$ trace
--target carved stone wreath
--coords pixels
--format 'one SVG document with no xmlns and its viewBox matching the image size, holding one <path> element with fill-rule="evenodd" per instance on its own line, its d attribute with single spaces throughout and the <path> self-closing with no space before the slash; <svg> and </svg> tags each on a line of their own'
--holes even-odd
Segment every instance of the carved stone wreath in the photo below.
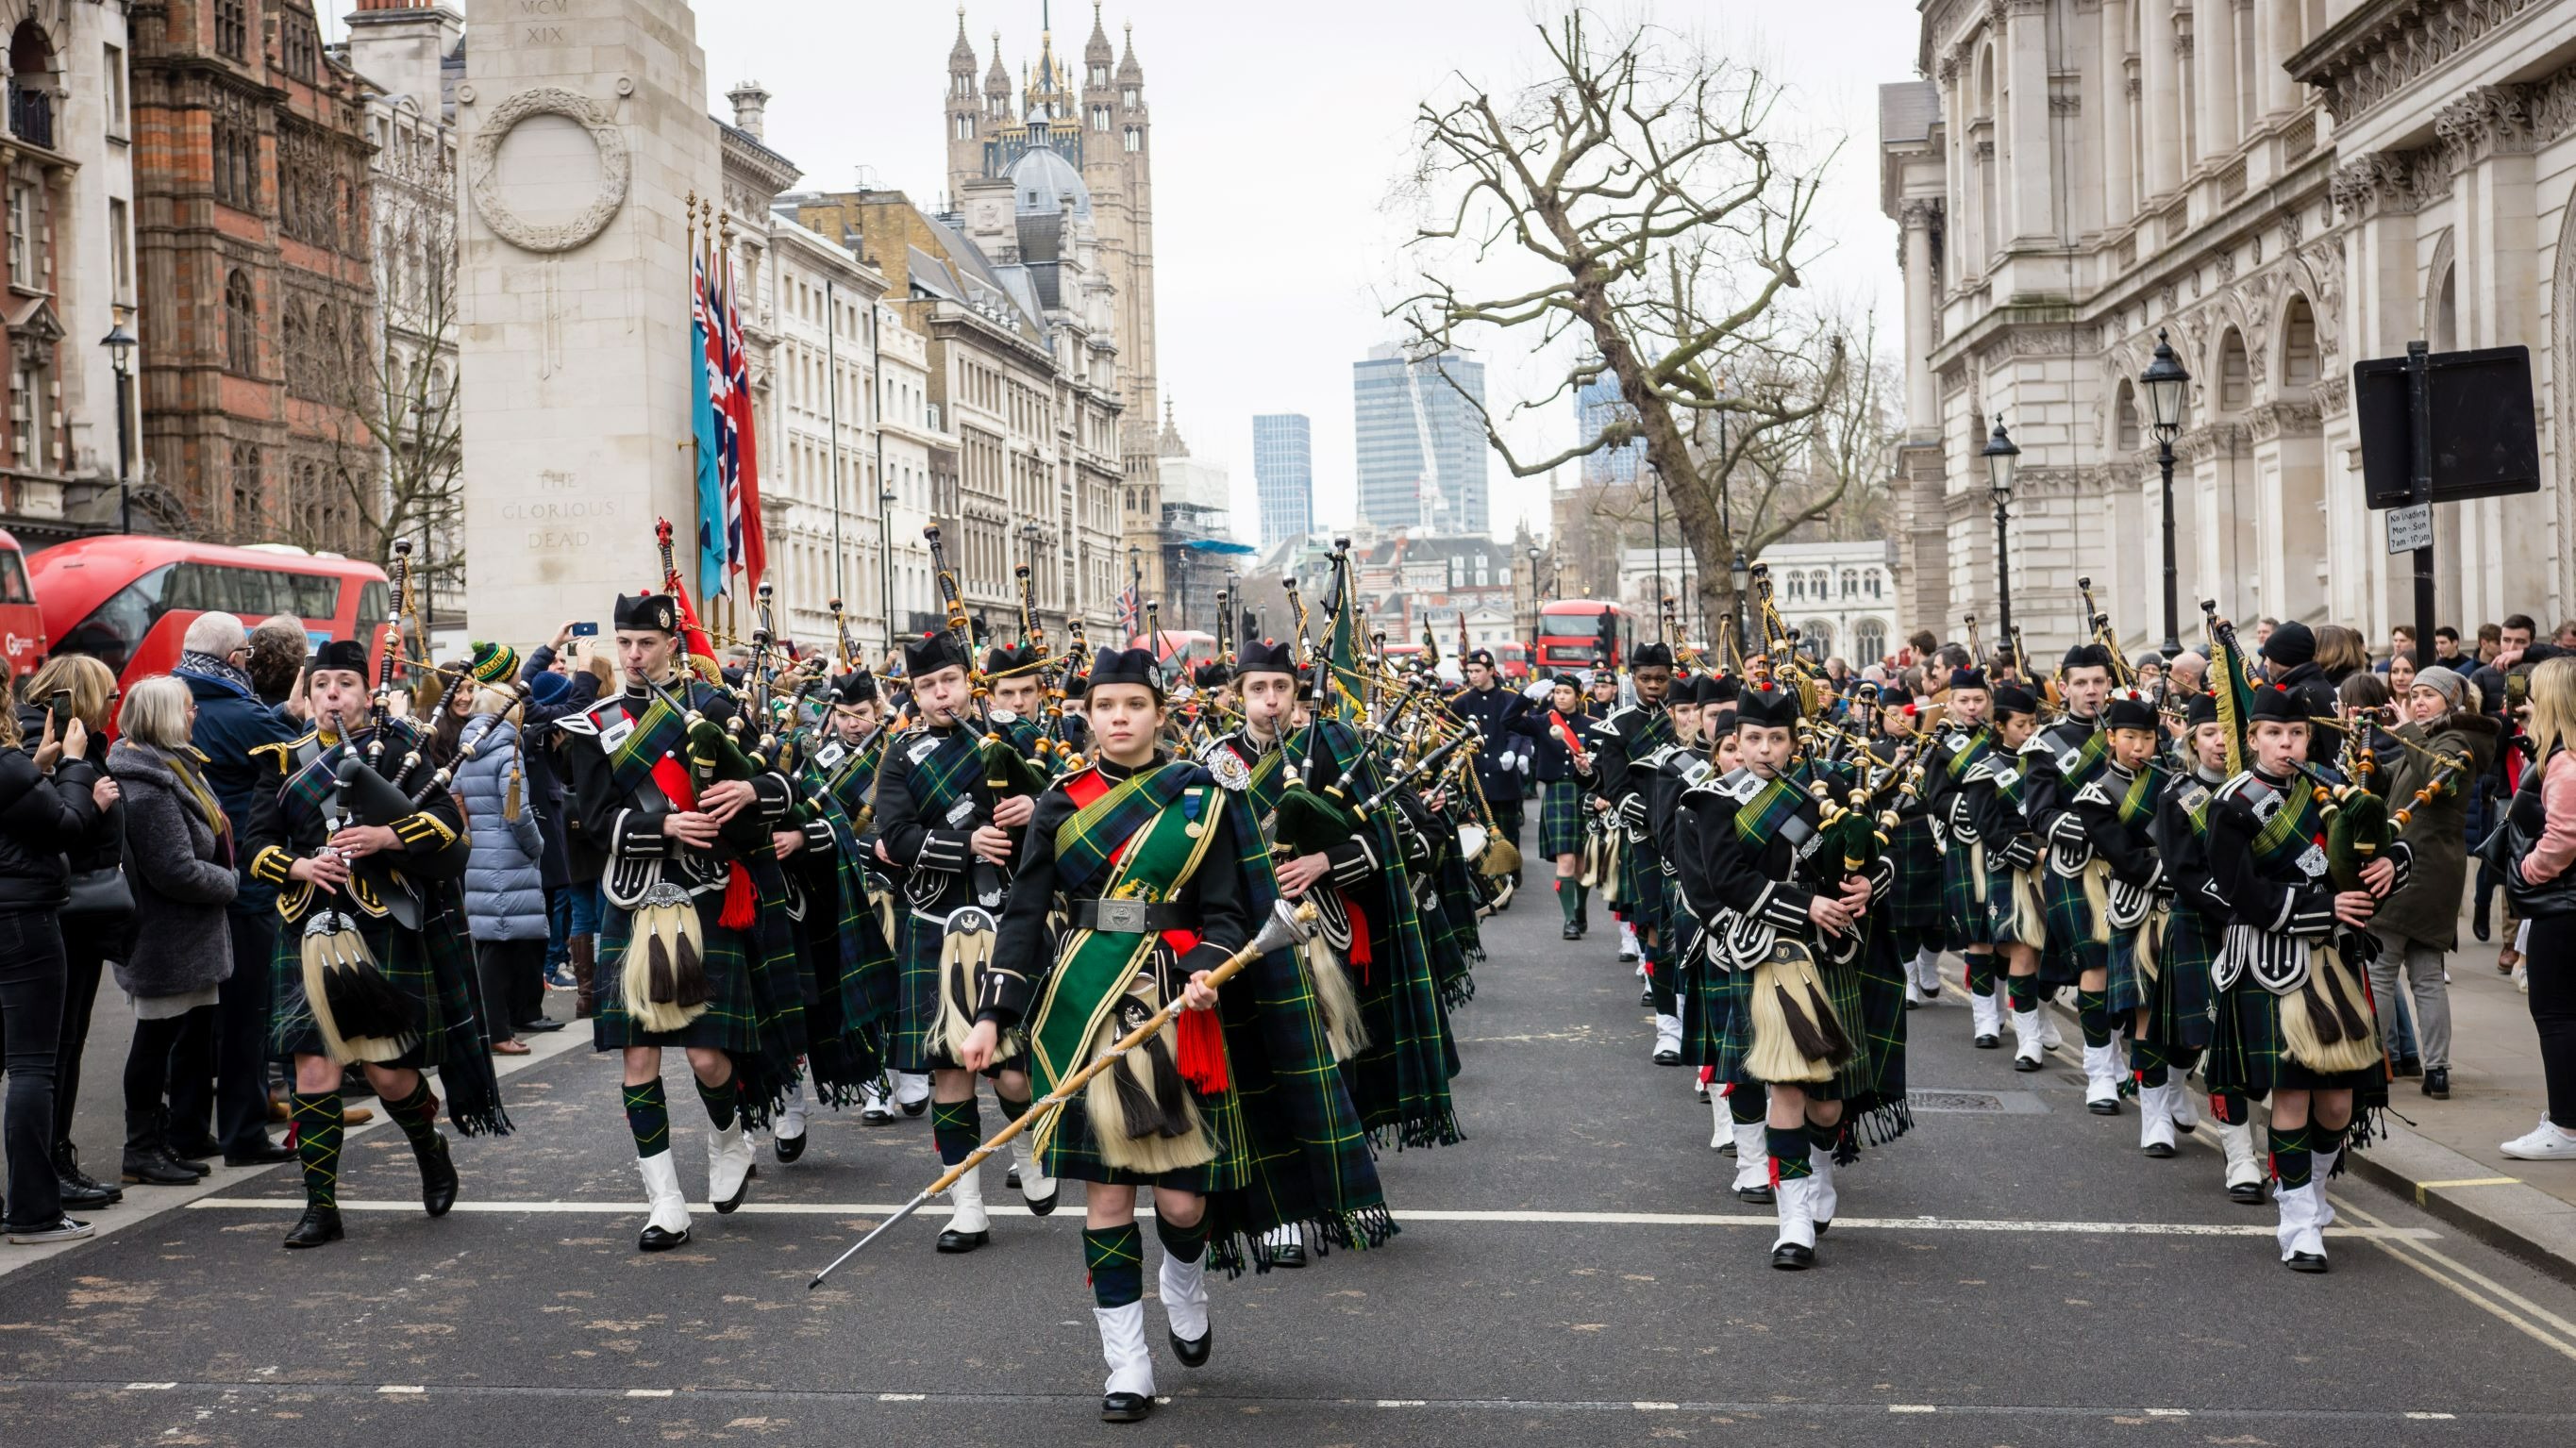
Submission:
<svg viewBox="0 0 2576 1448">
<path fill-rule="evenodd" d="M 626 139 L 608 114 L 587 96 L 565 88 L 541 87 L 515 93 L 490 112 L 475 137 L 468 160 L 469 188 L 478 212 L 495 233 L 523 250 L 544 253 L 567 251 L 579 247 L 600 233 L 623 205 L 629 191 L 631 164 Z M 542 113 L 562 116 L 585 128 L 596 147 L 601 166 L 600 191 L 583 210 L 565 222 L 542 225 L 530 223 L 513 212 L 501 195 L 497 173 L 500 148 L 519 121 Z"/>
</svg>

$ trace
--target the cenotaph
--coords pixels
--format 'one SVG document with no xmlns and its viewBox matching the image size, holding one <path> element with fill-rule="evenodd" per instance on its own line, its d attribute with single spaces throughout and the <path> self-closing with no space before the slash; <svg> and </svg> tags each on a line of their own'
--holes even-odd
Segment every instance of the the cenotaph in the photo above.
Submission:
<svg viewBox="0 0 2576 1448">
<path fill-rule="evenodd" d="M 718 194 L 721 152 L 705 104 L 704 62 L 686 0 L 467 0 L 467 78 L 458 91 L 461 392 L 468 625 L 472 637 L 523 644 L 548 637 L 565 620 L 608 620 L 615 594 L 659 583 L 652 520 L 669 516 L 684 546 L 696 526 L 691 468 L 687 197 Z"/>
</svg>

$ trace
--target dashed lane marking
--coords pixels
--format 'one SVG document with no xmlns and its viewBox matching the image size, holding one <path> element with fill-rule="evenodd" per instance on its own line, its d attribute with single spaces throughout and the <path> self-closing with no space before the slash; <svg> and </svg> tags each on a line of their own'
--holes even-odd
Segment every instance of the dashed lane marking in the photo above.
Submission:
<svg viewBox="0 0 2576 1448">
<path fill-rule="evenodd" d="M 2024 1219 L 1961 1219 L 1926 1216 L 1905 1218 L 1841 1217 L 1833 1226 L 1858 1230 L 2085 1235 L 2271 1238 L 2275 1230 L 2270 1224 L 2079 1221 Z M 1774 1215 L 1584 1211 L 1418 1209 L 1397 1207 L 1395 1217 L 1406 1223 L 1749 1228 L 1770 1231 L 1777 1227 Z M 637 1214 L 642 1204 L 630 1201 L 461 1201 L 452 1209 L 458 1214 Z M 744 1202 L 736 1215 L 795 1215 L 868 1218 L 892 1214 L 900 1203 L 766 1202 Z M 208 1197 L 189 1203 L 189 1209 L 292 1213 L 304 1210 L 302 1198 Z M 2390 1237 L 2419 1241 L 2442 1240 L 2432 1228 L 2380 1226 L 2331 1228 L 2328 1235 L 2357 1238 Z M 342 1212 L 419 1213 L 418 1201 L 341 1199 Z M 987 1209 L 992 1216 L 1030 1216 L 1024 1207 L 995 1205 Z M 925 1205 L 916 1215 L 927 1217 L 947 1215 L 950 1207 Z"/>
</svg>

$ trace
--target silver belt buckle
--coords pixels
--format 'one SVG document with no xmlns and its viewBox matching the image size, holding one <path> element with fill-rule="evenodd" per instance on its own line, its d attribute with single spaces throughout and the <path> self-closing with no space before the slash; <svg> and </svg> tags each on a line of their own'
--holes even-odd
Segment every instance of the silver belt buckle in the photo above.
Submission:
<svg viewBox="0 0 2576 1448">
<path fill-rule="evenodd" d="M 1111 933 L 1140 934 L 1147 931 L 1148 902 L 1125 899 L 1102 899 L 1097 904 L 1095 929 Z"/>
</svg>

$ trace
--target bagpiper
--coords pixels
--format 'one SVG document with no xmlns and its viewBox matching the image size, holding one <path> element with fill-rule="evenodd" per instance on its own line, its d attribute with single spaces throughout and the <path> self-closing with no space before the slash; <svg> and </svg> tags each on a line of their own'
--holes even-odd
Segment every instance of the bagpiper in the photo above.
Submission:
<svg viewBox="0 0 2576 1448">
<path fill-rule="evenodd" d="M 1925 748 L 1923 810 L 1933 822 L 1941 857 L 1942 908 L 1940 926 L 1945 943 L 1960 954 L 1971 1008 L 1972 1042 L 1979 1050 L 1999 1047 L 2004 1013 L 1999 1002 L 1986 847 L 1967 808 L 1963 786 L 1969 771 L 1992 749 L 1990 724 L 1991 692 L 1983 670 L 1959 665 L 1948 673 L 1946 712 Z"/>
<path fill-rule="evenodd" d="M 2152 829 L 2168 778 L 2155 762 L 2162 746 L 2161 719 L 2153 702 L 2136 689 L 2114 689 L 2104 707 L 2101 726 L 2108 753 L 2103 769 L 2076 793 L 2071 809 L 2087 834 L 2094 879 L 2087 884 L 2088 946 L 2104 963 L 2106 1004 L 2114 1023 L 2133 1039 L 2132 1062 L 2140 1061 L 2134 1046 L 2140 1017 L 2166 964 L 2161 948 L 2171 912 L 2159 905 L 2165 867 Z M 2171 1085 L 2169 1073 L 2159 1067 L 2153 1085 L 2138 1077 L 2142 1148 L 2152 1155 L 2171 1156 L 2176 1132 L 2189 1127 L 2171 1103 L 2181 1093 Z M 2094 1095 L 2096 1088 L 2088 1078 L 2088 1105 L 2098 1114 L 2108 1114 Z M 2109 1083 L 2114 1092 L 2131 1083 L 2117 1078 Z"/>
<path fill-rule="evenodd" d="M 874 797 L 876 777 L 895 727 L 888 720 L 888 701 L 878 677 L 863 665 L 823 683 L 824 710 L 800 756 L 806 787 L 817 812 L 832 824 L 831 843 L 847 842 L 849 861 L 859 869 L 866 909 L 857 924 L 864 937 L 862 948 L 872 960 L 881 949 L 889 968 L 882 1020 L 889 1035 L 900 1000 L 900 972 L 893 969 L 894 926 L 902 895 L 891 869 L 875 852 Z M 891 1124 L 898 1109 L 912 1117 L 927 1109 L 930 1094 L 927 1075 L 893 1071 L 890 1078 L 865 1082 L 860 1089 L 861 1123 L 872 1126 Z M 784 1122 L 778 1140 L 788 1139 Z"/>
<path fill-rule="evenodd" d="M 2376 906 L 2404 881 L 2412 853 L 2402 839 L 2353 871 L 2353 888 L 2337 884 L 2317 787 L 2306 772 L 2311 721 L 2299 692 L 2268 686 L 2254 690 L 2247 741 L 2250 767 L 2221 786 L 2211 805 L 2208 845 L 2212 880 L 2231 911 L 2211 980 L 2218 994 L 2216 1027 L 2204 1072 L 2212 1092 L 2270 1100 L 2269 1141 L 2280 1258 L 2290 1270 L 2315 1274 L 2329 1270 L 2322 1233 L 2336 1218 L 2322 1184 L 2337 1172 L 2342 1152 L 2367 1140 L 2365 1109 L 2384 1103 L 2387 1079 L 2380 1032 L 2365 976 L 2374 942 L 2366 929 Z"/>
<path fill-rule="evenodd" d="M 1049 1093 L 1177 995 L 1186 1005 L 1177 1022 L 1116 1062 L 1038 1127 L 1046 1171 L 1087 1184 L 1083 1248 L 1107 1372 L 1101 1419 L 1139 1422 L 1153 1410 L 1155 1383 L 1142 1302 L 1143 1240 L 1135 1219 L 1136 1187 L 1151 1186 L 1161 1257 L 1157 1277 L 1172 1352 L 1188 1368 L 1206 1365 L 1214 1348 L 1207 1271 L 1269 1266 L 1267 1233 L 1293 1223 L 1307 1242 L 1369 1247 L 1393 1234 L 1363 1133 L 1331 1058 L 1304 952 L 1273 950 L 1221 995 L 1208 986 L 1208 972 L 1246 944 L 1275 901 L 1266 850 L 1241 797 L 1197 762 L 1168 758 L 1156 746 L 1168 718 L 1160 673 L 1150 651 L 1103 650 L 1089 672 L 1088 713 L 1098 754 L 1090 765 L 1054 782 L 1038 803 L 1002 926 L 999 959 L 1038 962 L 1028 971 L 990 971 L 959 1058 L 969 1070 L 989 1068 L 1007 1031 L 1021 1035 L 1037 1087 Z"/>
<path fill-rule="evenodd" d="M 1622 961 L 1636 959 L 1647 982 L 1647 997 L 1659 1018 L 1669 1014 L 1668 994 L 1655 983 L 1655 923 L 1651 913 L 1661 894 L 1646 887 L 1661 874 L 1645 836 L 1646 810 L 1641 763 L 1669 740 L 1671 728 L 1664 705 L 1673 680 L 1671 649 L 1662 643 L 1647 643 L 1632 649 L 1629 671 L 1637 702 L 1607 712 L 1595 732 L 1599 740 L 1586 788 L 1605 802 L 1606 828 L 1617 833 L 1610 850 L 1614 858 L 1614 878 L 1607 884 L 1611 911 L 1623 924 Z"/>
<path fill-rule="evenodd" d="M 2134 1029 L 2132 1064 L 2140 1084 L 2143 1149 L 2151 1155 L 2168 1155 L 2172 1137 L 2153 1130 L 2159 1100 L 2177 1132 L 2194 1125 L 2193 1096 L 2183 1079 L 2198 1064 L 2211 1039 L 2211 970 L 2230 909 L 2216 890 L 2209 866 L 2208 824 L 2214 795 L 2227 781 L 2228 740 L 2214 694 L 2194 693 L 2187 700 L 2182 748 L 2185 767 L 2176 772 L 2159 799 L 2153 834 L 2163 870 L 2160 892 L 2164 901 L 2156 943 L 2158 966 Z M 2225 1186 L 2232 1200 L 2258 1206 L 2264 1197 L 2247 1102 L 2235 1095 L 2213 1100 L 2214 1127 L 2225 1156 Z"/>
<path fill-rule="evenodd" d="M 1465 686 L 1447 701 L 1449 709 L 1460 718 L 1474 721 L 1482 732 L 1473 766 L 1476 782 L 1491 813 L 1494 835 L 1519 850 L 1524 823 L 1524 779 L 1526 759 L 1517 724 L 1530 710 L 1531 701 L 1520 692 L 1503 686 L 1490 650 L 1479 648 L 1466 651 L 1461 664 Z M 1510 872 L 1515 888 L 1521 881 L 1521 870 Z"/>
<path fill-rule="evenodd" d="M 787 826 L 795 794 L 783 774 L 754 765 L 723 730 L 737 706 L 710 677 L 713 664 L 676 592 L 618 597 L 614 612 L 615 643 L 625 688 L 585 713 L 561 720 L 572 770 L 572 807 L 584 832 L 607 850 L 600 955 L 604 977 L 593 1022 L 596 1050 L 621 1052 L 624 1108 L 649 1202 L 638 1250 L 666 1252 L 691 1240 L 690 1217 L 674 1160 L 662 1071 L 664 1049 L 681 1048 L 709 1122 L 707 1199 L 720 1215 L 739 1209 L 755 1171 L 749 1130 L 765 1127 L 784 1104 L 806 1044 L 795 941 L 774 839 Z"/>
<path fill-rule="evenodd" d="M 2006 1003 L 2015 1039 L 2014 1070 L 2028 1073 L 2042 1069 L 2046 1051 L 2058 1044 L 2053 1027 L 2039 1007 L 2039 942 L 2043 936 L 2038 876 L 2043 848 L 2026 812 L 2022 750 L 2037 733 L 2037 699 L 2020 684 L 2004 682 L 1991 689 L 1993 721 L 1986 749 L 1974 755 L 1960 779 L 1953 813 L 1955 836 L 1969 840 L 1971 868 L 1981 863 L 1983 877 L 1976 892 L 1986 931 L 2004 968 Z"/>
<path fill-rule="evenodd" d="M 1651 960 L 1655 1040 L 1651 1058 L 1658 1066 L 1684 1065 L 1682 1002 L 1697 927 L 1681 900 L 1676 866 L 1678 803 L 1683 791 L 1710 773 L 1699 731 L 1704 685 L 1713 703 L 1714 680 L 1702 676 L 1677 679 L 1666 697 L 1666 741 L 1636 763 L 1645 815 L 1644 838 L 1651 847 L 1655 870 L 1643 883 L 1650 902 L 1645 910 L 1656 922 L 1656 951 Z"/>
<path fill-rule="evenodd" d="M 345 1067 L 356 1062 L 413 1149 L 427 1214 L 443 1217 L 456 1201 L 460 1181 L 436 1121 L 441 1106 L 423 1071 L 439 1069 L 450 1120 L 463 1135 L 506 1134 L 510 1129 L 489 1058 L 489 1037 L 458 890 L 470 847 L 441 771 L 413 790 L 405 788 L 421 766 L 422 736 L 409 722 L 388 717 L 386 703 L 400 649 L 389 649 L 384 685 L 370 698 L 367 647 L 351 639 L 321 644 L 306 670 L 304 694 L 316 726 L 294 740 L 253 747 L 262 772 L 242 838 L 252 878 L 275 888 L 280 927 L 273 959 L 269 1052 L 294 1062 L 290 1117 L 307 1206 L 283 1242 L 290 1249 L 316 1248 L 345 1236 L 338 1205 L 343 1123 L 341 1083 Z"/>
<path fill-rule="evenodd" d="M 2076 796 L 2105 771 L 2109 752 L 2101 728 L 2101 710 L 2112 686 L 2110 655 L 2099 643 L 2074 645 L 2063 658 L 2058 680 L 2066 711 L 2021 745 L 2025 814 L 2045 853 L 2039 876 L 2039 990 L 2046 995 L 2070 985 L 2076 987 L 2088 1110 L 2098 1114 L 2116 1114 L 2122 1071 L 2112 1033 L 2107 991 L 2107 943 L 2099 938 L 2086 878 L 2096 869 L 2088 836 L 2072 808 Z"/>
</svg>

